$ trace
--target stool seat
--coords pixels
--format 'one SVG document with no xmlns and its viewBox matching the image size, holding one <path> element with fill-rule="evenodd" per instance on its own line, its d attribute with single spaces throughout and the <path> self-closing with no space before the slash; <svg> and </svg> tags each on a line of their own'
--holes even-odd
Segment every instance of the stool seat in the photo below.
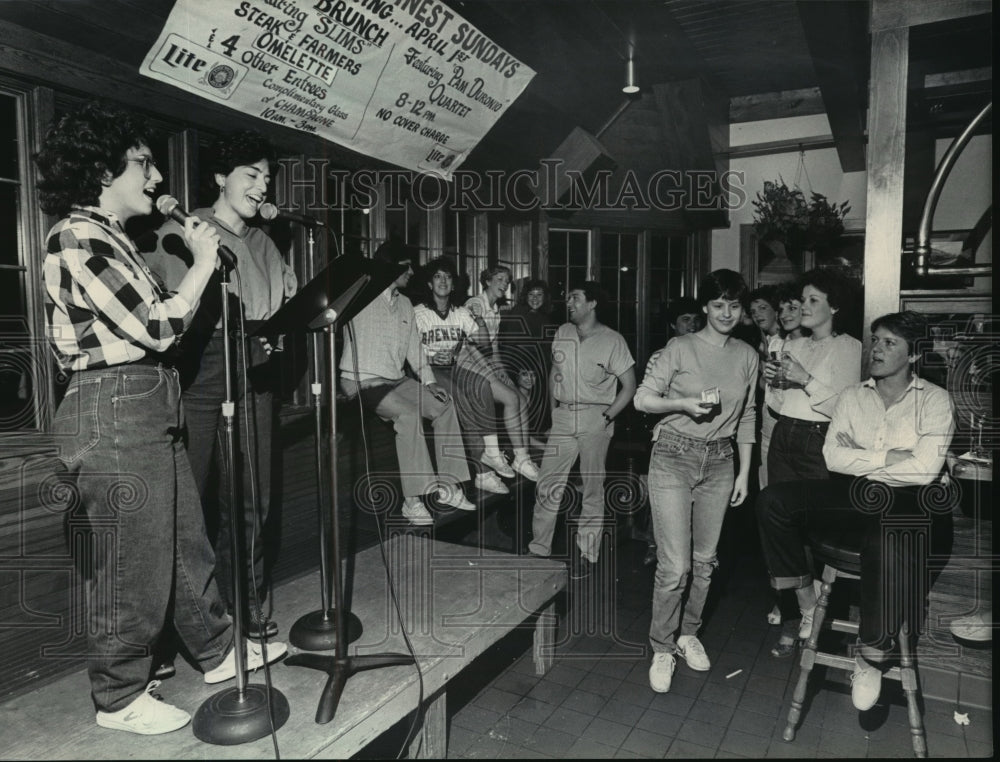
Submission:
<svg viewBox="0 0 1000 762">
<path fill-rule="evenodd" d="M 861 575 L 861 555 L 862 537 L 861 530 L 850 527 L 834 527 L 822 530 L 813 530 L 808 533 L 808 540 L 814 560 L 819 564 L 832 566 L 840 571 L 847 572 L 854 575 Z"/>
</svg>

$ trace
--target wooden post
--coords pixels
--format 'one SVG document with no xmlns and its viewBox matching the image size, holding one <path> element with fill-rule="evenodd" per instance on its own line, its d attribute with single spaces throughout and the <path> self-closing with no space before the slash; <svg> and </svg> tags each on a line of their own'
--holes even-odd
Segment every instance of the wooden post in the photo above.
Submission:
<svg viewBox="0 0 1000 762">
<path fill-rule="evenodd" d="M 442 688 L 437 695 L 427 703 L 420 729 L 411 743 L 409 749 L 410 758 L 427 759 L 447 759 L 447 733 L 446 688 Z"/>
<path fill-rule="evenodd" d="M 865 298 L 864 305 L 864 327 L 866 340 L 871 321 L 882 314 L 899 311 L 902 237 L 903 183 L 904 173 L 909 29 L 899 28 L 872 33 L 871 80 L 868 123 L 868 137 L 867 216 L 864 261 Z"/>
<path fill-rule="evenodd" d="M 533 659 L 536 675 L 541 676 L 545 675 L 553 664 L 557 624 L 557 616 L 555 612 L 555 604 L 553 602 L 540 611 L 535 626 L 533 641 Z"/>
</svg>

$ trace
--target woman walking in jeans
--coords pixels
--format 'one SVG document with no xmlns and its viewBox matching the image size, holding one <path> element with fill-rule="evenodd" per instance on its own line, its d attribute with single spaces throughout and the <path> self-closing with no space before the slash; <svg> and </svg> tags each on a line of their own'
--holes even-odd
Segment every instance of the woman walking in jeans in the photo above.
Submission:
<svg viewBox="0 0 1000 762">
<path fill-rule="evenodd" d="M 711 662 L 697 636 L 713 570 L 717 564 L 716 549 L 727 507 L 741 504 L 747 495 L 756 410 L 754 399 L 759 363 L 756 350 L 730 335 L 740 322 L 749 290 L 739 273 L 726 269 L 711 272 L 699 285 L 699 303 L 708 320 L 699 332 L 673 338 L 647 372 L 633 400 L 638 411 L 664 415 L 654 430 L 648 478 L 654 535 L 657 545 L 657 567 L 654 580 L 650 641 L 654 654 L 648 677 L 653 690 L 665 694 L 670 688 L 676 655 L 681 655 L 693 670 L 708 671 Z M 739 451 L 739 472 L 734 474 L 732 438 L 735 433 Z M 689 576 L 690 589 L 684 602 Z"/>
</svg>

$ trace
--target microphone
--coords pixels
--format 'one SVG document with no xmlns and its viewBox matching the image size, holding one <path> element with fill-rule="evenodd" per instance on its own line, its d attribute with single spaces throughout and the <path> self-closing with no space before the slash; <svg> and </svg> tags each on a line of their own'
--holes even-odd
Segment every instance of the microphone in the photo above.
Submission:
<svg viewBox="0 0 1000 762">
<path fill-rule="evenodd" d="M 313 217 L 279 209 L 273 204 L 267 202 L 262 204 L 259 209 L 259 213 L 262 219 L 266 221 L 277 219 L 284 219 L 297 222 L 311 227 L 320 226 L 324 226 L 323 222 Z"/>
<path fill-rule="evenodd" d="M 182 225 L 184 224 L 186 219 L 193 216 L 184 211 L 180 206 L 178 200 L 169 195 L 161 195 L 156 202 L 156 206 L 160 213 L 175 220 Z M 225 244 L 219 243 L 217 253 L 223 265 L 228 272 L 236 268 L 237 260 L 236 256 Z"/>
</svg>

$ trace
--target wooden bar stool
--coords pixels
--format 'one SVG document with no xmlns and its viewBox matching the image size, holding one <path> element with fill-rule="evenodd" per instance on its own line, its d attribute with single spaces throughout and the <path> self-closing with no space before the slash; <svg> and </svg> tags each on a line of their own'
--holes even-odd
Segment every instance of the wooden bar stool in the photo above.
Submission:
<svg viewBox="0 0 1000 762">
<path fill-rule="evenodd" d="M 810 544 L 814 560 L 823 564 L 822 583 L 814 616 L 812 629 L 803 649 L 798 680 L 793 695 L 783 739 L 790 742 L 794 740 L 797 727 L 801 721 L 808 680 L 813 667 L 817 664 L 853 672 L 856 660 L 850 656 L 821 652 L 816 649 L 819 634 L 825 623 L 832 630 L 857 635 L 859 631 L 858 621 L 833 619 L 827 622 L 827 611 L 833 584 L 838 578 L 860 580 L 861 566 L 860 548 L 861 538 L 860 532 L 834 531 L 822 534 L 810 533 Z M 908 622 L 904 619 L 899 628 L 900 665 L 883 674 L 883 679 L 899 680 L 905 693 L 914 754 L 919 758 L 927 757 L 925 734 L 922 717 L 918 704 L 919 690 L 909 636 Z"/>
</svg>

